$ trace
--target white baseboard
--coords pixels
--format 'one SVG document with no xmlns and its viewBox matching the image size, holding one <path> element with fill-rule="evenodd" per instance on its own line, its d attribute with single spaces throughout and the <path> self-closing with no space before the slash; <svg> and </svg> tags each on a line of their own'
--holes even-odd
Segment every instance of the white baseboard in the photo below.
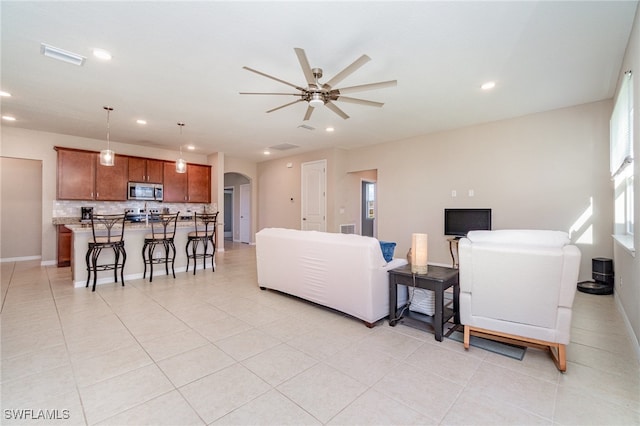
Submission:
<svg viewBox="0 0 640 426">
<path fill-rule="evenodd" d="M 57 261 L 53 260 L 50 260 L 46 261 L 41 261 L 40 265 L 43 266 L 53 266 L 57 265 Z"/>
<path fill-rule="evenodd" d="M 107 277 L 103 277 L 97 279 L 96 285 L 111 284 L 116 284 L 111 276 Z M 125 284 L 130 280 L 136 280 L 144 278 L 142 273 L 137 273 L 135 274 L 129 274 L 124 276 Z M 167 275 L 165 272 L 164 266 L 154 268 L 154 272 L 153 276 L 155 277 Z M 81 281 L 74 281 L 74 288 L 86 287 L 86 280 Z M 175 268 L 175 273 L 186 272 L 186 266 Z M 195 270 L 199 270 L 203 269 L 203 264 L 198 264 Z M 89 287 L 92 287 L 93 283 L 92 278 L 89 283 Z M 211 268 L 211 264 L 207 264 L 207 268 Z M 146 279 L 149 280 L 149 276 L 147 273 Z M 121 285 L 120 280 L 117 284 Z M 190 271 L 194 271 L 191 268 Z M 171 271 L 169 273 L 171 276 Z"/>
<path fill-rule="evenodd" d="M 614 300 L 616 304 L 617 308 L 623 319 L 627 333 L 635 350 L 638 361 L 640 361 L 640 344 L 634 332 L 630 322 L 623 307 L 621 303 L 617 292 L 614 292 Z"/>
<path fill-rule="evenodd" d="M 0 259 L 0 263 L 17 262 L 26 261 L 37 260 L 41 259 L 41 256 L 25 256 L 23 257 L 4 258 Z"/>
</svg>

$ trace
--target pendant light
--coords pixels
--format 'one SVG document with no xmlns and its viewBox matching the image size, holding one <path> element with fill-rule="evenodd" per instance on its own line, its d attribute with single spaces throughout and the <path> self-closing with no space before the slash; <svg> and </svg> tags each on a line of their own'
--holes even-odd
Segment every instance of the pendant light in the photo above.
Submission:
<svg viewBox="0 0 640 426">
<path fill-rule="evenodd" d="M 100 152 L 100 164 L 104 166 L 114 166 L 115 154 L 110 148 L 110 113 L 114 108 L 107 106 L 102 107 L 107 111 L 107 149 Z"/>
<path fill-rule="evenodd" d="M 183 122 L 179 122 L 177 123 L 180 129 L 180 157 L 177 159 L 176 164 L 176 172 L 179 173 L 186 173 L 187 169 L 187 165 L 186 161 L 182 158 L 182 128 L 184 127 L 185 123 Z"/>
</svg>

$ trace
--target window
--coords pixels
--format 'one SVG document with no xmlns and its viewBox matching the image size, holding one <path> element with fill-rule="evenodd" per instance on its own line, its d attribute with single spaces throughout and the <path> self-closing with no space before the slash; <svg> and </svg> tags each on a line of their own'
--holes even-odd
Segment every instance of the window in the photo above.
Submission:
<svg viewBox="0 0 640 426">
<path fill-rule="evenodd" d="M 634 215 L 633 128 L 633 90 L 632 71 L 626 71 L 623 77 L 613 111 L 610 124 L 610 169 L 615 188 L 615 217 L 614 232 L 616 239 L 628 248 L 633 251 Z"/>
</svg>

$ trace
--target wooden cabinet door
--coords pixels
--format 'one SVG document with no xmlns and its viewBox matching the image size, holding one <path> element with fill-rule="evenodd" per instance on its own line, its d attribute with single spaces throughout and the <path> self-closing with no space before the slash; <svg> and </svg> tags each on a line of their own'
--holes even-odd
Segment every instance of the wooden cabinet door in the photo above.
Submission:
<svg viewBox="0 0 640 426">
<path fill-rule="evenodd" d="M 183 202 L 187 201 L 187 173 L 176 173 L 175 162 L 163 162 L 163 175 L 164 187 L 163 202 Z"/>
<path fill-rule="evenodd" d="M 67 228 L 63 225 L 57 225 L 57 266 L 60 267 L 66 266 L 70 266 L 71 262 L 71 248 L 72 232 Z"/>
<path fill-rule="evenodd" d="M 156 183 L 163 183 L 163 166 L 164 162 L 159 160 L 155 160 L 148 159 L 146 162 L 147 182 Z"/>
<path fill-rule="evenodd" d="M 129 165 L 128 180 L 134 182 L 163 183 L 163 161 L 157 160 L 134 157 L 129 157 Z"/>
<path fill-rule="evenodd" d="M 99 164 L 99 158 L 96 158 L 95 200 L 106 201 L 127 201 L 128 156 L 115 155 L 114 166 L 103 166 Z"/>
<path fill-rule="evenodd" d="M 210 166 L 191 164 L 187 164 L 187 171 L 188 202 L 195 203 L 210 203 L 211 197 L 211 188 L 210 184 L 211 168 Z"/>
<path fill-rule="evenodd" d="M 57 149 L 57 199 L 64 200 L 94 200 L 94 186 L 96 169 L 97 153 L 62 149 Z"/>
<path fill-rule="evenodd" d="M 146 182 L 146 160 L 143 158 L 129 157 L 128 162 L 128 180 L 134 182 Z"/>
</svg>

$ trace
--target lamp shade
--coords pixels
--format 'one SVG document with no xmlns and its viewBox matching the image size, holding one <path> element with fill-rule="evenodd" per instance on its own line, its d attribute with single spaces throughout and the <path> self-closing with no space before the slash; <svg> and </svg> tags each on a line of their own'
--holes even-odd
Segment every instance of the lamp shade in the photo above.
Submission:
<svg viewBox="0 0 640 426">
<path fill-rule="evenodd" d="M 176 162 L 176 172 L 179 173 L 186 173 L 187 169 L 187 164 L 185 160 L 181 158 L 178 158 Z"/>
<path fill-rule="evenodd" d="M 428 260 L 428 235 L 420 233 L 413 233 L 412 236 L 412 243 L 411 247 L 412 253 L 412 260 L 411 269 L 412 273 L 422 274 L 426 274 L 428 272 L 428 268 L 427 264 Z"/>
<path fill-rule="evenodd" d="M 113 150 L 107 149 L 106 150 L 102 150 L 100 153 L 100 164 L 104 166 L 114 166 L 115 154 Z"/>
</svg>

